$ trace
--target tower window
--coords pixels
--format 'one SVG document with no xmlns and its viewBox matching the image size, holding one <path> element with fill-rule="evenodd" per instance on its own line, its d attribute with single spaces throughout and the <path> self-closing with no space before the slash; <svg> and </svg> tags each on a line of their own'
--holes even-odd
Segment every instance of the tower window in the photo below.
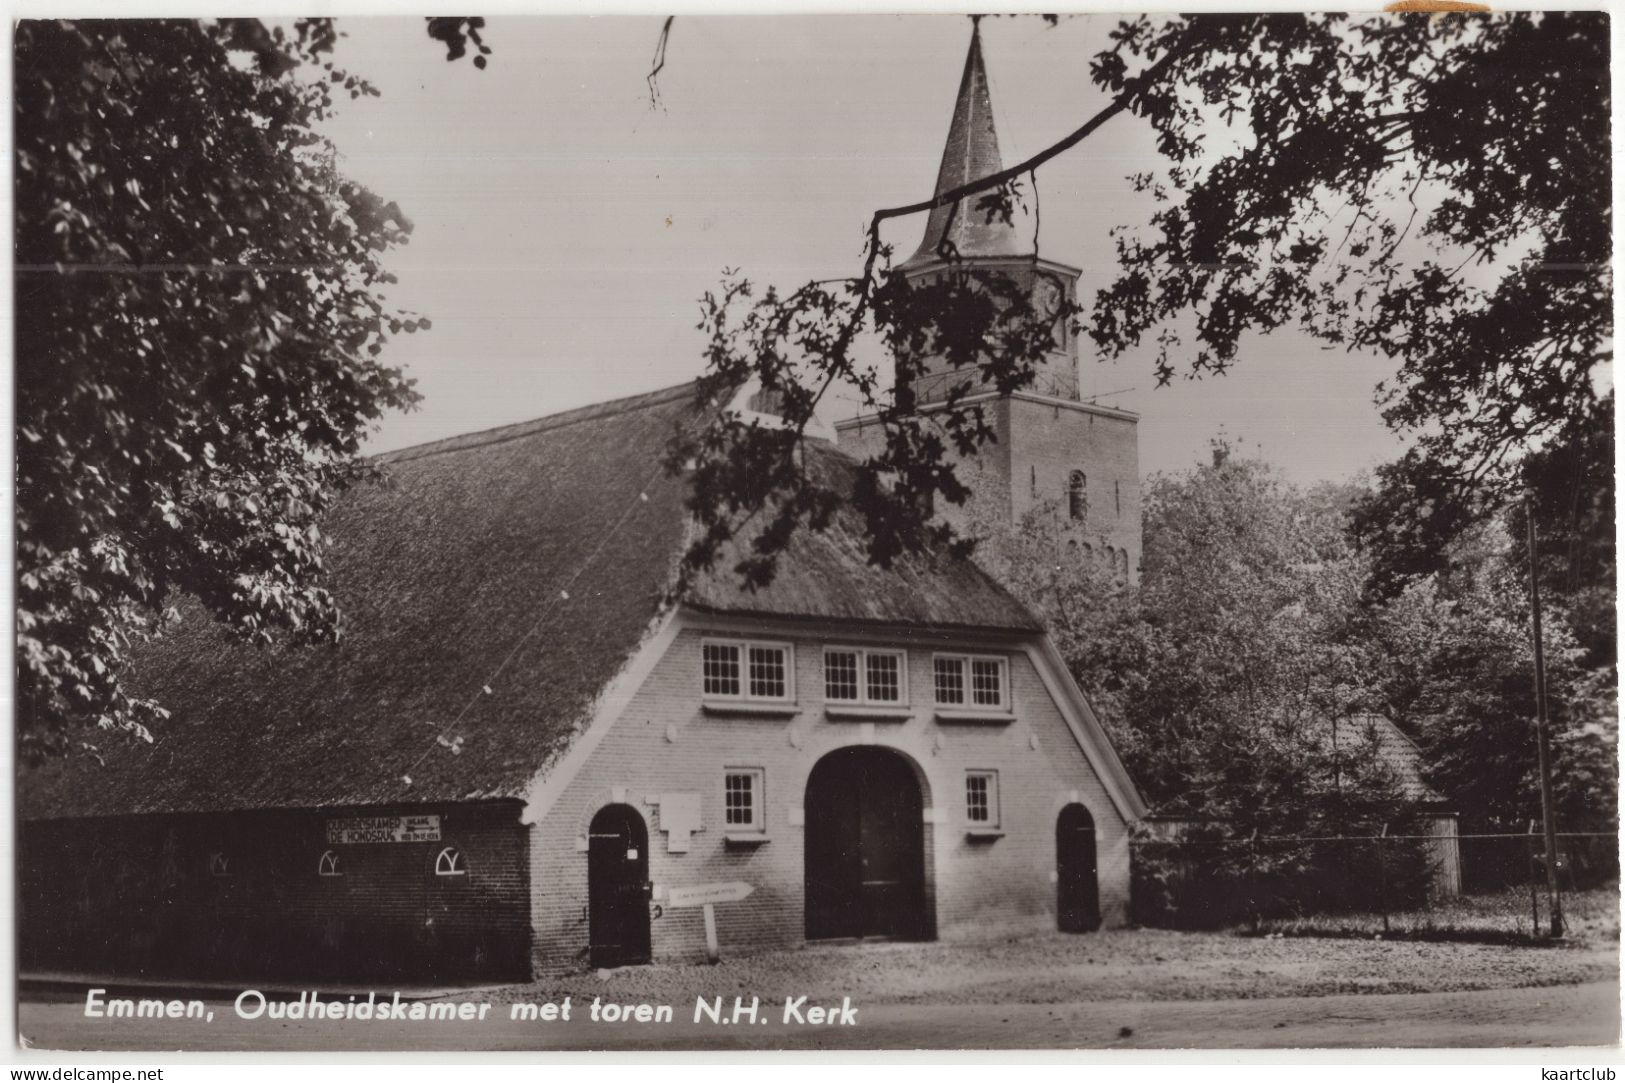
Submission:
<svg viewBox="0 0 1625 1083">
<path fill-rule="evenodd" d="M 318 864 L 318 877 L 336 877 L 342 875 L 339 858 L 336 852 L 332 850 L 328 850 L 321 854 Z"/>
<path fill-rule="evenodd" d="M 1030 467 L 1030 494 L 1033 498 L 1037 498 L 1038 494 L 1038 482 L 1036 474 L 1036 464 Z"/>
<path fill-rule="evenodd" d="M 441 850 L 436 858 L 435 867 L 435 875 L 439 877 L 462 876 L 466 875 L 466 867 L 463 856 L 460 851 L 452 847 L 448 847 Z"/>
<path fill-rule="evenodd" d="M 1121 503 L 1120 482 L 1114 481 L 1114 498 L 1116 514 L 1120 516 L 1122 512 Z"/>
<path fill-rule="evenodd" d="M 1085 474 L 1081 471 L 1072 471 L 1069 477 L 1068 496 L 1069 518 L 1081 521 L 1085 516 L 1086 504 L 1086 490 L 1087 480 Z"/>
</svg>

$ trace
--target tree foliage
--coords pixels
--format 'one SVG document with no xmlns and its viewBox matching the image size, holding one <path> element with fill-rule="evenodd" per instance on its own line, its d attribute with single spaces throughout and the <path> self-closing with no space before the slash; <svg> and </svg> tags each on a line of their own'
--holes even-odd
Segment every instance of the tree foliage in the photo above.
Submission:
<svg viewBox="0 0 1625 1083">
<path fill-rule="evenodd" d="M 1081 557 L 1079 543 L 1090 535 L 1041 507 L 1016 528 L 989 529 L 978 558 L 1044 617 L 1062 652 L 1149 800 L 1159 813 L 1224 820 L 1232 831 L 1274 834 L 1373 828 L 1405 811 L 1375 737 L 1360 719 L 1378 704 L 1362 602 L 1365 563 L 1344 532 L 1345 493 L 1298 490 L 1278 480 L 1266 465 L 1218 444 L 1212 461 L 1180 474 L 1152 476 L 1147 487 L 1140 581 L 1132 587 L 1099 563 Z"/>
<path fill-rule="evenodd" d="M 1412 833 L 1419 810 L 1413 783 L 1394 768 L 1394 745 L 1404 741 L 1380 717 L 1384 689 L 1363 592 L 1367 561 L 1350 543 L 1344 526 L 1350 491 L 1325 487 L 1304 491 L 1281 482 L 1266 465 L 1217 443 L 1212 463 L 1148 479 L 1140 582 L 1133 586 L 1088 554 L 1092 528 L 1042 506 L 1014 526 L 978 522 L 978 559 L 1039 613 L 1156 815 L 1180 822 L 1177 835 L 1143 839 L 1135 854 L 1143 919 L 1216 925 L 1246 917 L 1376 904 L 1379 876 L 1387 876 L 1390 902 L 1420 890 L 1426 882 L 1426 855 L 1412 843 L 1320 842 L 1296 840 Z"/>
<path fill-rule="evenodd" d="M 361 438 L 383 411 L 415 403 L 411 381 L 379 359 L 391 335 L 428 327 L 429 321 L 387 308 L 380 292 L 391 280 L 380 259 L 412 230 L 401 210 L 337 174 L 334 151 L 315 131 L 339 97 L 377 93 L 365 81 L 333 66 L 329 56 L 338 33 L 326 19 L 273 28 L 252 20 L 215 21 L 19 22 L 15 34 L 18 712 L 20 738 L 31 755 L 69 744 L 75 722 L 143 733 L 162 707 L 133 698 L 122 680 L 131 639 L 151 632 L 178 591 L 195 595 L 211 613 L 245 636 L 331 638 L 339 634 L 338 610 L 321 583 L 325 541 L 317 522 L 334 493 L 355 475 Z"/>
<path fill-rule="evenodd" d="M 1453 538 L 1438 570 L 1414 579 L 1391 597 L 1366 590 L 1374 553 L 1353 543 L 1350 512 L 1367 498 L 1356 485 L 1300 489 L 1280 482 L 1265 465 L 1217 446 L 1215 462 L 1148 480 L 1141 582 L 1133 588 L 1079 552 L 1090 533 L 1043 506 L 1013 527 L 978 521 L 980 562 L 1038 612 L 1156 811 L 1223 822 L 1222 837 L 1361 834 L 1409 815 L 1384 762 L 1373 718 L 1387 718 L 1420 747 L 1424 780 L 1460 814 L 1468 831 L 1521 831 L 1540 814 L 1532 637 L 1522 536 L 1492 517 Z M 1612 666 L 1593 667 L 1571 627 L 1567 603 L 1549 598 L 1544 629 L 1559 824 L 1563 830 L 1610 829 L 1617 821 L 1617 697 Z M 1261 850 L 1258 859 L 1308 859 L 1307 851 Z M 1327 744 L 1332 722 L 1340 722 L 1338 748 Z"/>
<path fill-rule="evenodd" d="M 1594 377 L 1611 355 L 1607 20 L 1599 13 L 1518 12 L 1489 15 L 1211 15 L 1123 20 L 1090 70 L 1109 103 L 1062 140 L 1002 172 L 922 202 L 875 212 L 858 275 L 782 293 L 735 282 L 705 302 L 710 337 L 705 394 L 717 400 L 754 378 L 784 397 L 787 432 L 748 433 L 753 421 L 726 411 L 673 448 L 673 468 L 697 467 L 693 507 L 708 528 L 686 562 L 701 567 L 716 557 L 719 540 L 763 513 L 773 522 L 740 572 L 747 583 L 762 582 L 790 532 L 825 520 L 832 499 L 795 466 L 795 443 L 830 386 L 848 385 L 885 431 L 885 452 L 868 460 L 859 501 L 871 528 L 869 559 L 884 565 L 899 548 L 940 542 L 953 531 L 920 518 L 938 496 L 959 503 L 964 487 L 952 459 L 981 449 L 989 436 L 962 396 L 923 424 L 910 410 L 907 356 L 894 383 L 877 377 L 861 346 L 948 338 L 965 365 L 966 382 L 1025 387 L 1036 358 L 1000 339 L 1027 339 L 1052 317 L 1018 296 L 968 319 L 969 291 L 944 304 L 906 299 L 878 235 L 884 221 L 952 204 L 960 214 L 1007 215 L 1042 165 L 1126 113 L 1153 127 L 1166 166 L 1133 179 L 1161 203 L 1148 224 L 1119 232 L 1120 278 L 1096 297 L 1082 328 L 1107 356 L 1154 341 L 1159 378 L 1224 373 L 1237 359 L 1247 334 L 1295 326 L 1341 348 L 1377 350 L 1398 362 L 1397 376 L 1380 390 L 1388 424 L 1415 442 L 1409 470 L 1458 506 L 1467 494 L 1504 493 L 1518 457 L 1547 443 L 1570 443 L 1600 407 Z M 966 273 L 965 282 L 997 282 L 998 275 Z"/>
<path fill-rule="evenodd" d="M 1594 372 L 1611 357 L 1610 122 L 1607 19 L 1599 13 L 1522 12 L 1491 15 L 1391 15 L 1371 18 L 1295 15 L 1202 18 L 1203 40 L 1139 97 L 1137 109 L 1154 127 L 1168 169 L 1136 179 L 1163 204 L 1147 228 L 1119 234 L 1121 277 L 1096 300 L 1090 332 L 1106 350 L 1121 351 L 1161 325 L 1159 374 L 1221 372 L 1236 360 L 1245 333 L 1295 325 L 1335 345 L 1374 349 L 1399 361 L 1398 376 L 1382 390 L 1390 426 L 1416 435 L 1425 458 L 1463 483 L 1505 479 L 1508 457 L 1573 431 L 1595 406 Z M 1129 70 L 1188 40 L 1180 24 L 1141 19 L 1120 27 L 1113 50 L 1095 60 L 1096 83 L 1114 90 Z M 1167 322 L 1184 313 L 1195 319 L 1190 345 Z"/>
<path fill-rule="evenodd" d="M 1521 532 L 1508 531 L 1502 521 L 1490 520 L 1461 535 L 1451 546 L 1446 569 L 1416 581 L 1374 611 L 1375 668 L 1385 711 L 1414 734 L 1428 754 L 1429 776 L 1436 788 L 1458 803 L 1468 830 L 1521 831 L 1541 814 L 1536 749 L 1535 677 L 1527 575 Z M 1557 817 L 1561 830 L 1610 828 L 1617 823 L 1617 695 L 1612 666 L 1587 668 L 1585 650 L 1571 631 L 1566 606 L 1548 598 L 1543 624 Z"/>
<path fill-rule="evenodd" d="M 1031 385 L 1037 364 L 1052 350 L 1056 324 L 1072 315 L 1066 305 L 1037 314 L 1031 296 L 1008 275 L 964 272 L 921 286 L 880 268 L 890 253 L 876 242 L 861 280 L 834 284 L 811 282 L 787 296 L 735 276 L 701 301 L 709 367 L 698 383 L 698 396 L 718 407 L 706 413 L 709 423 L 677 433 L 669 448 L 668 467 L 690 475 L 689 507 L 701 526 L 683 559 L 684 573 L 710 567 L 726 542 L 748 530 L 746 554 L 733 569 L 750 588 L 771 582 L 779 555 L 797 528 L 823 529 L 836 507 L 849 500 L 864 519 L 869 560 L 886 567 L 899 553 L 936 546 L 967 554 L 971 542 L 933 514 L 938 497 L 958 506 L 971 496 L 954 460 L 973 457 L 995 437 L 983 406 L 964 402 L 980 384 L 1007 393 Z M 883 449 L 859 463 L 853 489 L 835 492 L 806 469 L 798 448 L 824 394 L 839 381 L 857 388 L 884 434 Z M 968 377 L 949 392 L 943 409 L 921 414 L 911 387 L 933 355 L 946 357 Z M 752 381 L 772 399 L 782 425 L 722 407 Z M 879 337 L 891 362 L 877 367 L 865 336 Z M 990 206 L 982 214 L 1011 216 L 1010 205 Z"/>
</svg>

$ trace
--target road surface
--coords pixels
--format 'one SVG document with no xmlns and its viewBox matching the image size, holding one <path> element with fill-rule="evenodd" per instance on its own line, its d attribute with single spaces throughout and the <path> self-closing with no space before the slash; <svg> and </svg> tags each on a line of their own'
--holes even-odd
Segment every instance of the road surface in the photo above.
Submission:
<svg viewBox="0 0 1625 1083">
<path fill-rule="evenodd" d="M 22 989 L 18 1028 L 25 1042 L 38 1049 L 180 1051 L 658 1050 L 662 1049 L 1195 1048 L 1598 1046 L 1620 1041 L 1620 984 L 1612 981 L 1556 986 L 1445 992 L 1200 1000 L 1097 1000 L 1083 1003 L 989 1004 L 856 1003 L 856 1025 L 785 1024 L 782 998 L 763 996 L 758 1023 L 694 1022 L 694 1003 L 674 1002 L 672 1022 L 591 1023 L 576 1002 L 571 1022 L 512 1021 L 507 1004 L 492 1004 L 484 1021 L 241 1020 L 230 997 L 210 996 L 206 1002 L 214 1020 L 85 1018 L 82 994 Z M 109 996 L 156 996 L 152 991 L 113 990 Z M 479 1004 L 482 994 L 470 991 L 463 999 Z"/>
</svg>

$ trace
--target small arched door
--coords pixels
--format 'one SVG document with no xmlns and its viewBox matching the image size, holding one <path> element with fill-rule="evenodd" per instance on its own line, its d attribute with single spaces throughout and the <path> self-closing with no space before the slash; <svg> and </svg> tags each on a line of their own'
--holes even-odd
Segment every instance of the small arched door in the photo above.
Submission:
<svg viewBox="0 0 1625 1083">
<path fill-rule="evenodd" d="M 650 959 L 650 931 L 647 827 L 641 815 L 629 805 L 613 804 L 598 811 L 589 826 L 589 914 L 590 964 L 595 967 L 610 967 L 648 963 Z"/>
<path fill-rule="evenodd" d="M 1056 829 L 1058 903 L 1057 916 L 1058 928 L 1065 932 L 1088 932 L 1097 929 L 1101 923 L 1094 821 L 1083 804 L 1073 803 L 1065 806 L 1058 817 Z"/>
</svg>

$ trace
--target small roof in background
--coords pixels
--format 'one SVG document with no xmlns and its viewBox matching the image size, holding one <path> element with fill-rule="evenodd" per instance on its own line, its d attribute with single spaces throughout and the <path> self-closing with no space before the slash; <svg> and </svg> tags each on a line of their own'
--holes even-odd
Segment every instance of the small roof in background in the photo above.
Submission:
<svg viewBox="0 0 1625 1083">
<path fill-rule="evenodd" d="M 116 735 L 94 738 L 100 758 L 79 754 L 20 772 L 17 807 L 24 818 L 519 798 L 584 728 L 599 695 L 643 642 L 660 613 L 687 536 L 686 482 L 661 468 L 666 446 L 677 427 L 701 417 L 693 383 L 380 456 L 386 477 L 344 493 L 323 524 L 332 542 L 328 585 L 344 610 L 344 633 L 338 644 L 257 647 L 239 639 L 188 601 L 179 628 L 135 652 L 132 689 L 173 711 L 150 746 Z M 709 613 L 1036 632 L 1037 619 L 970 562 L 915 555 L 882 572 L 863 559 L 860 525 L 848 514 L 822 534 L 799 533 L 771 587 L 746 593 L 731 579 L 729 554 L 694 589 L 694 604 Z M 852 464 L 831 447 L 809 442 L 812 465 L 834 480 L 850 475 Z"/>
<path fill-rule="evenodd" d="M 1352 742 L 1369 742 L 1376 759 L 1392 773 L 1397 787 L 1406 799 L 1427 806 L 1437 807 L 1446 804 L 1444 797 L 1426 782 L 1424 773 L 1426 764 L 1423 752 L 1397 724 L 1382 714 L 1361 712 L 1341 721 L 1333 720 L 1329 727 L 1332 743 L 1336 745 L 1346 746 Z"/>
</svg>

